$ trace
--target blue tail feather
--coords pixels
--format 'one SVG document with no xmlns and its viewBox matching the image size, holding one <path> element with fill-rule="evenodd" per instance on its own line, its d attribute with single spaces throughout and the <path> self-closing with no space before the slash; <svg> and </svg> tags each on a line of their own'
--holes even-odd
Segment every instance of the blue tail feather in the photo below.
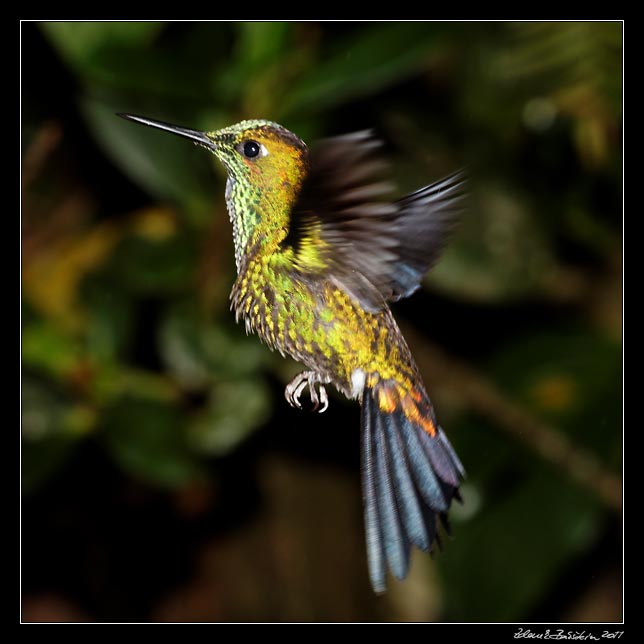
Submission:
<svg viewBox="0 0 644 644">
<path fill-rule="evenodd" d="M 394 486 L 402 523 L 406 528 L 408 538 L 410 542 L 425 551 L 429 550 L 431 543 L 431 538 L 427 530 L 425 518 L 423 512 L 423 506 L 417 495 L 415 484 L 412 477 L 403 440 L 400 434 L 400 427 L 394 415 L 380 415 L 388 427 L 387 438 L 393 463 Z"/>
<path fill-rule="evenodd" d="M 391 431 L 384 425 L 382 416 L 377 415 L 374 429 L 376 464 L 376 475 L 375 480 L 380 522 L 382 531 L 384 551 L 391 571 L 399 579 L 403 579 L 407 574 L 409 563 L 409 542 L 402 515 L 396 495 L 396 466 L 389 449 L 387 436 Z"/>
<path fill-rule="evenodd" d="M 371 389 L 366 388 L 363 394 L 361 422 L 362 430 L 362 477 L 369 572 L 373 590 L 378 593 L 386 591 L 386 572 L 388 568 L 400 580 L 408 574 L 410 549 L 412 544 L 425 551 L 430 551 L 434 542 L 440 545 L 437 518 L 449 534 L 446 512 L 453 499 L 460 499 L 458 487 L 464 474 L 463 468 L 442 430 L 438 429 L 434 436 L 430 436 L 423 428 L 409 420 L 400 408 L 388 413 L 380 409 Z M 427 410 L 431 408 L 427 400 Z"/>
<path fill-rule="evenodd" d="M 363 498 L 368 563 L 370 578 L 373 589 L 377 594 L 386 591 L 386 564 L 380 523 L 375 479 L 376 475 L 374 440 L 374 433 L 371 429 L 374 422 L 373 406 L 369 400 L 364 400 L 361 412 L 362 427 L 370 429 L 361 433 L 362 476 Z"/>
</svg>

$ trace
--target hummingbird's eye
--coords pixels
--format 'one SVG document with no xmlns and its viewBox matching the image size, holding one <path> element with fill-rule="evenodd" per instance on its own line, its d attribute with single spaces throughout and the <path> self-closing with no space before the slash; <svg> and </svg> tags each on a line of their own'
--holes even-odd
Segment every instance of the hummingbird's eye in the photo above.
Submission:
<svg viewBox="0 0 644 644">
<path fill-rule="evenodd" d="M 261 145 L 255 141 L 251 140 L 247 140 L 243 145 L 243 154 L 248 158 L 253 158 L 257 157 L 260 153 L 261 149 Z"/>
</svg>

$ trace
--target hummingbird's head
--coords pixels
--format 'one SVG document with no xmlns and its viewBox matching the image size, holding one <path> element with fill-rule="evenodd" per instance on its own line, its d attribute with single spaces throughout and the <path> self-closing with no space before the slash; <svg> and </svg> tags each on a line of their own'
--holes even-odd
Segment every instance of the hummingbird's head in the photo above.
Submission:
<svg viewBox="0 0 644 644">
<path fill-rule="evenodd" d="M 280 189 L 289 192 L 300 185 L 305 175 L 308 159 L 308 150 L 306 144 L 297 136 L 277 123 L 264 120 L 247 120 L 217 131 L 206 133 L 206 137 L 212 142 L 212 151 L 225 166 L 230 176 L 239 181 L 247 181 L 268 190 Z"/>
<path fill-rule="evenodd" d="M 239 263 L 243 250 L 251 238 L 285 236 L 291 209 L 298 195 L 308 169 L 308 150 L 306 144 L 297 136 L 277 123 L 264 120 L 247 120 L 228 127 L 210 132 L 202 132 L 134 115 L 118 114 L 123 118 L 182 136 L 211 151 L 225 166 L 228 176 L 226 196 L 230 217 L 233 224 L 237 259 Z"/>
<path fill-rule="evenodd" d="M 265 120 L 247 120 L 228 127 L 210 132 L 203 132 L 169 124 L 143 117 L 126 114 L 118 114 L 123 118 L 149 126 L 164 130 L 189 139 L 195 143 L 209 149 L 224 165 L 230 178 L 237 182 L 271 192 L 276 190 L 283 191 L 285 197 L 297 192 L 306 173 L 308 161 L 308 148 L 300 138 L 279 124 Z"/>
</svg>

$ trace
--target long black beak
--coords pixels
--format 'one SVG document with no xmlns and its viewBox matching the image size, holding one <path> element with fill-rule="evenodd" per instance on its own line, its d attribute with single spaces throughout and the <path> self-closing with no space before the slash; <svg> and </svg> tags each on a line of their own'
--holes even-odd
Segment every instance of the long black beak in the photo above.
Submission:
<svg viewBox="0 0 644 644">
<path fill-rule="evenodd" d="M 213 141 L 203 132 L 174 125 L 140 116 L 122 113 L 117 113 L 117 115 L 125 119 L 145 125 L 167 131 L 176 135 L 190 139 L 197 144 L 204 146 L 211 150 L 216 149 Z"/>
</svg>

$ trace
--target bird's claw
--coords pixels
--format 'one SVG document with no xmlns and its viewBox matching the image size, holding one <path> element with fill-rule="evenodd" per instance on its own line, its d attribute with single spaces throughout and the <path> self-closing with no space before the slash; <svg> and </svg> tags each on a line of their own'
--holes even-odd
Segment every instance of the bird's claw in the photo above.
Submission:
<svg viewBox="0 0 644 644">
<path fill-rule="evenodd" d="M 315 372 L 307 371 L 299 374 L 285 387 L 285 397 L 291 406 L 301 409 L 300 397 L 305 388 L 309 387 L 311 401 L 313 405 L 312 410 L 322 414 L 329 406 L 328 395 L 324 386 L 319 380 L 319 376 Z M 316 383 L 319 387 L 319 394 L 315 387 Z"/>
<path fill-rule="evenodd" d="M 325 388 L 323 384 L 318 382 L 319 388 L 319 395 L 315 387 L 316 382 L 309 382 L 310 397 L 313 404 L 312 411 L 316 411 L 319 413 L 323 413 L 328 407 L 328 396 Z"/>
</svg>

